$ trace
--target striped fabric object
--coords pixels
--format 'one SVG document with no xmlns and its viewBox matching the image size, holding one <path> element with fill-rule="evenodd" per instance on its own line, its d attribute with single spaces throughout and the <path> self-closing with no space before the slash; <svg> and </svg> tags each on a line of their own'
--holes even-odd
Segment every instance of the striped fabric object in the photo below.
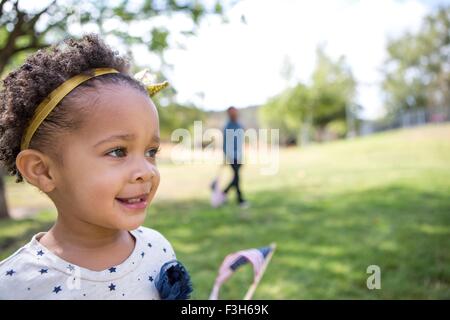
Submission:
<svg viewBox="0 0 450 320">
<path fill-rule="evenodd" d="M 221 286 L 238 268 L 247 263 L 251 263 L 253 267 L 254 273 L 254 282 L 262 271 L 264 265 L 267 257 L 273 248 L 269 246 L 256 249 L 243 250 L 227 255 L 219 269 L 219 272 L 217 277 L 212 291 L 210 296 L 210 300 L 217 300 L 218 298 L 219 290 Z"/>
</svg>

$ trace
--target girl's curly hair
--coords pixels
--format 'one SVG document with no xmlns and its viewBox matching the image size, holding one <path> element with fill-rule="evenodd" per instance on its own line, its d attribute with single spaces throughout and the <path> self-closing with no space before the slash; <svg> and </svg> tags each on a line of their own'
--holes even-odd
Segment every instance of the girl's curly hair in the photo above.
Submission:
<svg viewBox="0 0 450 320">
<path fill-rule="evenodd" d="M 56 147 L 55 138 L 63 132 L 70 132 L 80 127 L 88 109 L 94 102 L 91 95 L 86 95 L 87 90 L 95 91 L 98 84 L 125 84 L 147 94 L 144 86 L 129 74 L 130 64 L 128 58 L 120 56 L 106 44 L 95 34 L 87 34 L 78 40 L 70 38 L 66 39 L 55 45 L 40 50 L 29 56 L 21 66 L 7 75 L 3 81 L 0 93 L 0 163 L 6 170 L 9 175 L 16 176 L 16 182 L 22 182 L 23 178 L 15 164 L 24 131 L 40 102 L 65 81 L 78 74 L 89 74 L 89 70 L 95 68 L 108 67 L 116 69 L 119 73 L 102 75 L 86 81 L 70 92 L 52 111 L 39 127 L 33 136 L 29 148 L 34 149 L 53 156 L 56 161 L 62 162 Z"/>
</svg>

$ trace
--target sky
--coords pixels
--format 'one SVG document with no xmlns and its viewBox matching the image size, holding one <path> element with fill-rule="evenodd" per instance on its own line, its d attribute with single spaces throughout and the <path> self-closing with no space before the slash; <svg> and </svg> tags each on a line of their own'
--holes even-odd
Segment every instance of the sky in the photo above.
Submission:
<svg viewBox="0 0 450 320">
<path fill-rule="evenodd" d="M 335 0 L 296 1 L 292 0 L 242 0 L 228 10 L 227 15 L 229 22 L 224 24 L 218 17 L 211 17 L 204 20 L 199 27 L 195 37 L 173 40 L 184 45 L 184 49 L 170 49 L 165 55 L 167 61 L 174 67 L 167 75 L 169 80 L 178 92 L 178 100 L 185 103 L 191 102 L 207 110 L 223 110 L 229 106 L 244 107 L 264 104 L 270 97 L 279 93 L 288 86 L 300 81 L 308 83 L 315 64 L 315 51 L 318 44 L 324 44 L 327 54 L 334 58 L 344 54 L 359 84 L 357 88 L 357 102 L 364 107 L 363 117 L 376 118 L 383 113 L 383 104 L 380 85 L 382 78 L 381 69 L 386 58 L 386 49 L 387 39 L 397 37 L 406 31 L 417 31 L 420 27 L 423 17 L 439 4 L 449 3 L 450 1 L 388 0 L 363 0 L 359 1 Z M 293 66 L 293 76 L 290 83 L 283 77 L 281 71 L 283 64 L 287 59 Z M 185 23 L 181 19 L 174 24 L 179 27 Z M 138 59 L 144 59 L 143 54 Z"/>
</svg>

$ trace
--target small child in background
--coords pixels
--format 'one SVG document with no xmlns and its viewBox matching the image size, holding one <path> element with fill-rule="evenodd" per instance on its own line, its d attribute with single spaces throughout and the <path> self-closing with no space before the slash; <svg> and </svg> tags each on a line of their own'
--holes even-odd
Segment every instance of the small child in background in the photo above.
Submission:
<svg viewBox="0 0 450 320">
<path fill-rule="evenodd" d="M 186 299 L 191 291 L 189 276 L 182 264 L 175 260 L 175 254 L 171 245 L 158 231 L 140 226 L 145 220 L 147 207 L 152 200 L 160 182 L 160 176 L 156 166 L 156 158 L 159 148 L 159 123 L 157 110 L 149 96 L 164 86 L 147 86 L 130 75 L 128 60 L 120 56 L 93 33 L 78 39 L 67 39 L 45 50 L 40 50 L 27 58 L 24 64 L 5 78 L 0 94 L 0 161 L 9 174 L 16 176 L 16 183 L 25 180 L 47 194 L 57 208 L 57 218 L 50 230 L 36 234 L 29 242 L 0 264 L 0 299 Z"/>
</svg>

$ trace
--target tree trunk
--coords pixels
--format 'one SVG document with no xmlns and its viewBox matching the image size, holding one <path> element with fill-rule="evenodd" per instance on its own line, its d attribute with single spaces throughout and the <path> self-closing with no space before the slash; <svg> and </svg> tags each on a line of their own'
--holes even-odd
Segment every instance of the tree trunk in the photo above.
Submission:
<svg viewBox="0 0 450 320">
<path fill-rule="evenodd" d="M 5 219 L 10 217 L 8 211 L 8 209 L 6 201 L 5 184 L 4 181 L 3 172 L 1 168 L 0 169 L 0 219 Z"/>
</svg>

